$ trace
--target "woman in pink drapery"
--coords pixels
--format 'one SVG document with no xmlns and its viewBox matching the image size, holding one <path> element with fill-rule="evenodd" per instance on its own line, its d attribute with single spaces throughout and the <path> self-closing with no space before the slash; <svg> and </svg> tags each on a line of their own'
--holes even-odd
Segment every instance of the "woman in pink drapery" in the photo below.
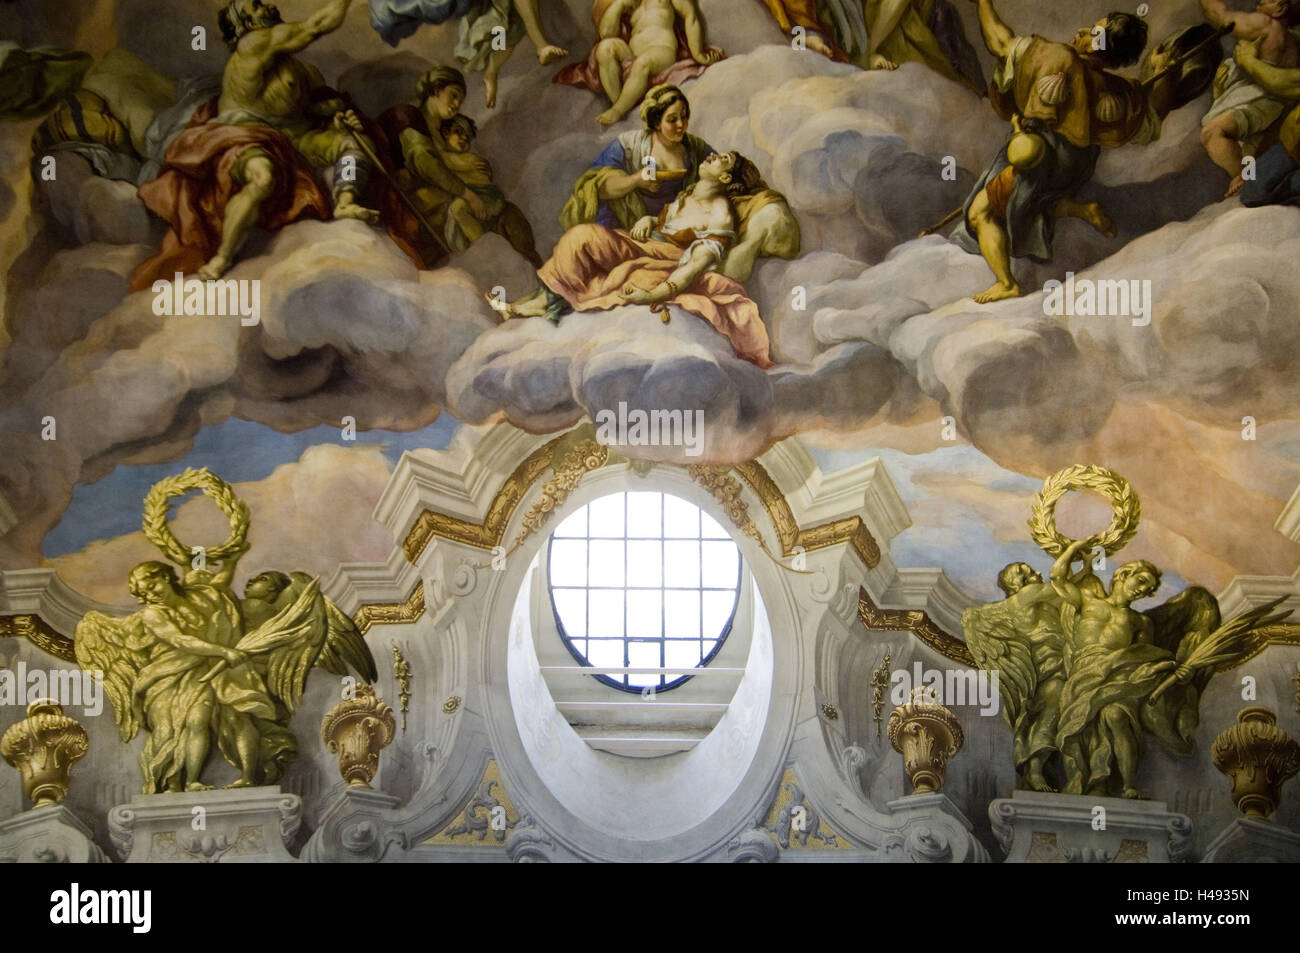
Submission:
<svg viewBox="0 0 1300 953">
<path fill-rule="evenodd" d="M 737 236 L 737 217 L 731 201 L 765 187 L 754 163 L 735 152 L 709 155 L 698 168 L 698 181 L 662 209 L 658 217 L 644 216 L 628 231 L 593 223 L 570 228 L 556 245 L 553 255 L 537 272 L 542 286 L 529 296 L 504 306 L 488 299 L 505 317 L 544 317 L 556 322 L 570 310 L 586 311 L 607 310 L 631 304 L 649 305 L 667 321 L 669 303 L 701 317 L 729 339 L 737 355 L 765 369 L 773 366 L 768 335 L 755 304 L 747 295 L 743 286 L 717 270 Z"/>
</svg>

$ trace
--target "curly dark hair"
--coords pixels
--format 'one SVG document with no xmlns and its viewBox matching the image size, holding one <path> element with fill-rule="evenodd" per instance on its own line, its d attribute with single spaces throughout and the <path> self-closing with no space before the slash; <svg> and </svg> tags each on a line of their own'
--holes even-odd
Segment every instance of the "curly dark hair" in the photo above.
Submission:
<svg viewBox="0 0 1300 953">
<path fill-rule="evenodd" d="M 1106 16 L 1105 27 L 1105 49 L 1097 51 L 1097 55 L 1107 68 L 1121 68 L 1137 62 L 1147 44 L 1149 30 L 1146 22 L 1135 15 L 1119 12 L 1112 12 Z"/>
</svg>

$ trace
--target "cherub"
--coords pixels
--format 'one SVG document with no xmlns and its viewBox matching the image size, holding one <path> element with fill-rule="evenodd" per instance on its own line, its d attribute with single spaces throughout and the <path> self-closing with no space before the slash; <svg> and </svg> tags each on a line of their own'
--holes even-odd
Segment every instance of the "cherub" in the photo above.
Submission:
<svg viewBox="0 0 1300 953">
<path fill-rule="evenodd" d="M 601 39 L 594 51 L 601 84 L 612 105 L 597 118 L 600 125 L 610 125 L 620 120 L 641 102 L 655 78 L 673 66 L 679 59 L 679 44 L 676 27 L 679 17 L 691 58 L 700 66 L 708 66 L 721 58 L 721 51 L 706 47 L 702 17 L 696 0 L 613 0 L 598 16 L 597 31 Z M 630 17 L 631 34 L 627 39 L 623 39 L 623 19 Z"/>
<path fill-rule="evenodd" d="M 1202 122 L 1202 143 L 1213 162 L 1229 174 L 1231 181 L 1225 197 L 1237 195 L 1244 186 L 1242 159 L 1256 149 L 1264 132 L 1281 116 L 1287 104 L 1257 85 L 1235 61 L 1230 61 L 1215 84 L 1215 100 Z M 1300 4 L 1292 0 L 1261 0 L 1252 12 L 1231 11 L 1222 0 L 1201 0 L 1201 7 L 1209 23 L 1221 29 L 1230 29 L 1239 41 L 1258 42 L 1258 58 L 1267 64 L 1282 68 L 1295 68 L 1300 62 L 1300 45 L 1289 31 L 1300 13 Z"/>
<path fill-rule="evenodd" d="M 481 210 L 473 208 L 465 197 L 457 197 L 449 205 L 445 236 L 448 246 L 454 251 L 461 251 L 493 229 L 506 203 L 503 193 L 494 183 L 491 167 L 487 160 L 471 151 L 471 146 L 477 135 L 477 126 L 470 117 L 459 114 L 440 123 L 440 131 L 446 147 L 441 153 L 444 163 L 480 198 Z"/>
</svg>

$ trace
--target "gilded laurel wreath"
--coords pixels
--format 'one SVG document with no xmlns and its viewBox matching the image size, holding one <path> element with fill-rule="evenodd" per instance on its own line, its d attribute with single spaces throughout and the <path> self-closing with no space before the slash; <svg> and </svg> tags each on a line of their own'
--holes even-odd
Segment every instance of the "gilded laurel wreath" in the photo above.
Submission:
<svg viewBox="0 0 1300 953">
<path fill-rule="evenodd" d="M 1045 552 L 1052 556 L 1059 556 L 1073 541 L 1056 530 L 1055 507 L 1068 491 L 1091 490 L 1107 498 L 1111 502 L 1114 518 L 1106 531 L 1093 537 L 1095 544 L 1103 547 L 1107 555 L 1112 555 L 1129 542 L 1136 533 L 1140 518 L 1140 501 L 1128 482 L 1115 472 L 1098 466 L 1080 464 L 1062 470 L 1046 479 L 1041 490 L 1035 497 L 1028 525 L 1033 538 Z"/>
<path fill-rule="evenodd" d="M 190 468 L 178 475 L 161 480 L 151 488 L 143 503 L 143 531 L 146 537 L 176 564 L 183 566 L 190 565 L 193 550 L 177 540 L 168 523 L 172 499 L 198 488 L 226 514 L 230 526 L 230 537 L 218 546 L 205 547 L 205 557 L 217 562 L 239 553 L 247 537 L 250 519 L 247 505 L 235 495 L 233 487 L 205 468 L 197 469 Z"/>
</svg>

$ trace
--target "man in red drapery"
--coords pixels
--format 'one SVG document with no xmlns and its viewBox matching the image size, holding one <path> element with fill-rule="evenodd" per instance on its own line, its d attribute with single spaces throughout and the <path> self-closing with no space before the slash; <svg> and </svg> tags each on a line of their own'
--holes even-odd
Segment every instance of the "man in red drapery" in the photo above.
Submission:
<svg viewBox="0 0 1300 953">
<path fill-rule="evenodd" d="M 132 290 L 148 289 L 156 279 L 195 271 L 201 279 L 216 279 L 229 268 L 241 241 L 255 224 L 273 230 L 302 218 L 353 218 L 375 223 L 378 213 L 361 205 L 357 198 L 366 185 L 371 163 L 356 139 L 363 134 L 361 122 L 324 84 L 319 72 L 291 55 L 340 26 L 352 0 L 331 0 L 304 22 L 284 23 L 277 8 L 263 0 L 231 0 L 219 15 L 220 26 L 232 53 L 224 72 L 220 98 L 200 109 L 189 126 L 169 146 L 163 173 L 138 191 L 147 208 L 172 225 L 158 254 L 141 264 L 132 277 Z M 326 194 L 314 170 L 333 169 L 331 194 Z"/>
</svg>

